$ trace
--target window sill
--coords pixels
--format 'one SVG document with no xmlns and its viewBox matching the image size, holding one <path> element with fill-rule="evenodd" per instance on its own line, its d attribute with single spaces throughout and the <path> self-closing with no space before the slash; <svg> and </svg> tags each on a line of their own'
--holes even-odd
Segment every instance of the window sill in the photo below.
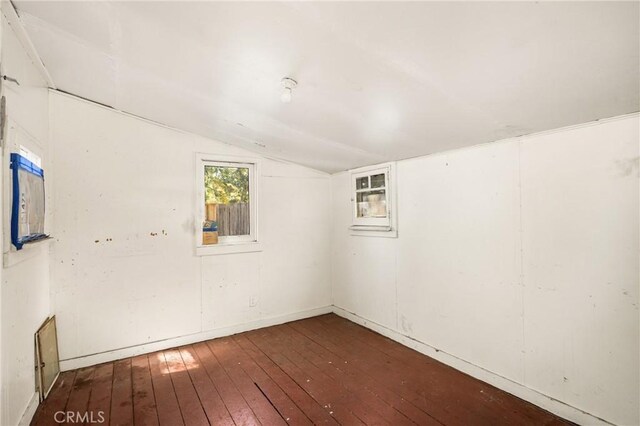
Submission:
<svg viewBox="0 0 640 426">
<path fill-rule="evenodd" d="M 350 236 L 378 237 L 389 238 L 397 238 L 397 229 L 390 227 L 363 226 L 362 226 L 349 226 Z"/>
<path fill-rule="evenodd" d="M 258 252 L 262 251 L 262 243 L 255 241 L 253 242 L 246 242 L 231 244 L 220 244 L 204 246 L 196 246 L 196 255 L 201 256 L 220 255 L 242 253 Z"/>
</svg>

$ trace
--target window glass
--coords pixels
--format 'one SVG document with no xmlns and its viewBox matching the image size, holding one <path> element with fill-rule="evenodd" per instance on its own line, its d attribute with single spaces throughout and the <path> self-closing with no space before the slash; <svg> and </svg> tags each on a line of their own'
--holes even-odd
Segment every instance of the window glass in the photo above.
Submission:
<svg viewBox="0 0 640 426">
<path fill-rule="evenodd" d="M 370 176 L 371 182 L 371 188 L 378 188 L 385 187 L 385 175 L 383 172 L 382 174 L 378 174 Z"/>
<path fill-rule="evenodd" d="M 250 180 L 249 167 L 239 167 L 211 165 L 206 165 L 204 175 L 206 224 L 211 232 L 216 228 L 218 237 L 251 235 L 250 225 Z M 216 244 L 210 240 L 209 244 Z"/>
<path fill-rule="evenodd" d="M 357 217 L 362 218 L 383 218 L 387 216 L 386 199 L 386 194 L 385 190 L 374 190 L 368 191 L 358 192 L 356 197 L 357 207 Z"/>
<path fill-rule="evenodd" d="M 369 184 L 368 181 L 369 177 L 367 176 L 363 177 L 361 177 L 356 179 L 356 189 L 365 189 L 369 188 Z"/>
</svg>

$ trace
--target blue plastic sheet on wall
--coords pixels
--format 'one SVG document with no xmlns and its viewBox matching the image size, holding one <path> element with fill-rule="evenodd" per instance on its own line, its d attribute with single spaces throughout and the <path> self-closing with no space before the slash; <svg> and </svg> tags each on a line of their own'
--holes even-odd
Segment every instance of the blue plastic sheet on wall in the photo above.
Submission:
<svg viewBox="0 0 640 426">
<path fill-rule="evenodd" d="M 24 244 L 49 237 L 44 232 L 45 204 L 44 174 L 43 170 L 21 155 L 12 152 L 10 159 L 10 166 L 12 173 L 12 203 L 11 226 L 11 240 L 16 249 L 21 250 Z"/>
</svg>

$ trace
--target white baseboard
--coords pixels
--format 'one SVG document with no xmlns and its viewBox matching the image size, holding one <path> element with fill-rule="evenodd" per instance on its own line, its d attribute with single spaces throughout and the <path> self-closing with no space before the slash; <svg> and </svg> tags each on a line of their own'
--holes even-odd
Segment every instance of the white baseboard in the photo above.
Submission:
<svg viewBox="0 0 640 426">
<path fill-rule="evenodd" d="M 492 385 L 559 416 L 579 424 L 586 425 L 610 426 L 612 423 L 557 400 L 490 371 L 447 353 L 393 330 L 338 307 L 334 305 L 333 312 L 340 316 L 374 331 L 393 340 L 452 367 L 469 375 Z"/>
<path fill-rule="evenodd" d="M 246 323 L 144 344 L 60 361 L 61 371 L 66 371 L 144 354 L 252 330 L 334 312 L 338 315 L 363 326 L 478 379 L 490 384 L 559 416 L 579 424 L 599 426 L 612 426 L 609 422 L 506 378 L 414 339 L 401 333 L 366 319 L 336 306 L 326 306 L 305 311 L 253 321 Z M 38 397 L 36 393 L 26 410 L 20 425 L 28 424 L 38 405 Z"/>
<path fill-rule="evenodd" d="M 144 354 L 221 337 L 302 319 L 329 313 L 333 311 L 333 306 L 326 306 L 309 310 L 273 317 L 261 319 L 233 326 L 210 330 L 193 334 L 143 344 L 69 359 L 60 360 L 60 367 L 61 371 L 66 371 Z"/>
<path fill-rule="evenodd" d="M 31 422 L 39 404 L 39 395 L 36 391 L 32 396 L 17 426 L 29 426 Z"/>
</svg>

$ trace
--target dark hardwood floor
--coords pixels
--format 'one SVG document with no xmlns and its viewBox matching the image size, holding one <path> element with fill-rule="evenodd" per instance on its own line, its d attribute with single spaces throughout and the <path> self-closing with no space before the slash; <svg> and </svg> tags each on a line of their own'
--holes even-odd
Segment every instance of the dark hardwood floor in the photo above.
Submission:
<svg viewBox="0 0 640 426">
<path fill-rule="evenodd" d="M 53 425 L 70 414 L 68 424 L 153 425 L 285 425 L 338 424 L 345 425 L 557 425 L 570 423 L 520 399 L 335 315 L 331 314 L 95 366 L 62 373 L 49 397 L 39 408 L 33 420 L 32 425 Z"/>
</svg>

